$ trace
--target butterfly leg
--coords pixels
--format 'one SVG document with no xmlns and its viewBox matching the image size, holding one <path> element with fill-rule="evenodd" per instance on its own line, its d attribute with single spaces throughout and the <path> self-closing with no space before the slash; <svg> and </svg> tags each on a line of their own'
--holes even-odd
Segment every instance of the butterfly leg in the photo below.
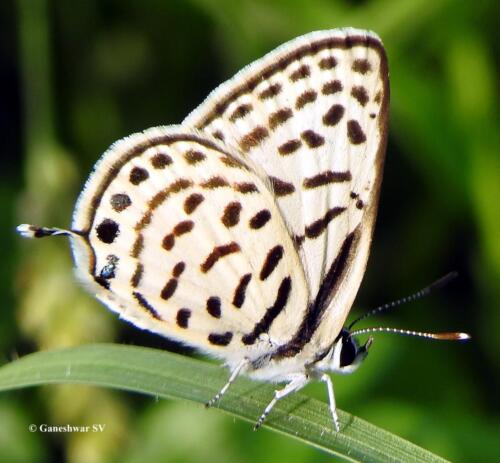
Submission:
<svg viewBox="0 0 500 463">
<path fill-rule="evenodd" d="M 299 374 L 294 377 L 283 389 L 275 391 L 275 395 L 271 402 L 267 406 L 255 425 L 254 430 L 259 429 L 271 411 L 274 406 L 279 400 L 293 392 L 295 392 L 303 388 L 309 381 L 309 377 L 305 374 Z"/>
<path fill-rule="evenodd" d="M 320 380 L 326 383 L 328 392 L 329 406 L 333 421 L 336 430 L 338 433 L 340 429 L 338 417 L 336 410 L 335 398 L 334 395 L 333 384 L 330 376 L 326 373 L 321 376 Z"/>
<path fill-rule="evenodd" d="M 228 389 L 235 380 L 243 368 L 248 365 L 249 362 L 248 359 L 243 359 L 234 369 L 231 374 L 228 380 L 221 390 L 211 399 L 205 404 L 206 409 L 207 408 L 211 407 L 214 403 L 218 402 Z"/>
</svg>

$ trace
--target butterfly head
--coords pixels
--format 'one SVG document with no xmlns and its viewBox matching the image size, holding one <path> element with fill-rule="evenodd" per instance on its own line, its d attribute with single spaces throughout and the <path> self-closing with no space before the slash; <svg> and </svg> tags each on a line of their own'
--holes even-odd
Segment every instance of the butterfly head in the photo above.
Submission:
<svg viewBox="0 0 500 463">
<path fill-rule="evenodd" d="M 361 345 L 359 343 L 345 327 L 340 333 L 335 344 L 331 351 L 331 355 L 329 356 L 328 369 L 341 374 L 348 374 L 356 371 L 360 364 L 368 356 L 368 350 L 372 344 L 374 338 L 370 337 L 365 344 Z"/>
</svg>

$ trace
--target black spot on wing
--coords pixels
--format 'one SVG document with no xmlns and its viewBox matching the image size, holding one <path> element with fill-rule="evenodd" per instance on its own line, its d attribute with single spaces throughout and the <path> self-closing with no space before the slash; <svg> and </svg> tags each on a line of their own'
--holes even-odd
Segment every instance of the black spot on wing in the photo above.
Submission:
<svg viewBox="0 0 500 463">
<path fill-rule="evenodd" d="M 357 59 L 353 62 L 352 69 L 353 71 L 364 75 L 365 74 L 371 71 L 372 69 L 371 63 L 366 59 Z"/>
<path fill-rule="evenodd" d="M 259 229 L 263 227 L 271 218 L 271 214 L 269 210 L 265 209 L 263 209 L 257 213 L 250 219 L 249 224 L 250 228 L 255 229 Z"/>
<path fill-rule="evenodd" d="M 165 300 L 167 300 L 171 298 L 174 294 L 177 288 L 178 284 L 178 280 L 175 278 L 170 278 L 162 290 L 160 294 L 160 297 Z"/>
<path fill-rule="evenodd" d="M 281 245 L 277 245 L 268 252 L 260 273 L 260 280 L 264 280 L 268 278 L 275 269 L 283 257 L 284 253 L 284 249 Z"/>
<path fill-rule="evenodd" d="M 111 206 L 115 212 L 121 212 L 127 208 L 131 205 L 131 201 L 130 196 L 124 193 L 118 193 L 111 196 L 110 203 Z"/>
<path fill-rule="evenodd" d="M 298 110 L 302 109 L 305 106 L 313 102 L 317 99 L 317 92 L 313 90 L 307 90 L 302 93 L 302 94 L 298 96 L 295 104 L 295 108 Z"/>
<path fill-rule="evenodd" d="M 318 64 L 321 70 L 328 70 L 334 68 L 337 64 L 337 60 L 332 56 L 328 57 L 326 57 L 321 59 Z"/>
<path fill-rule="evenodd" d="M 351 90 L 351 96 L 357 100 L 361 106 L 365 106 L 369 100 L 369 97 L 366 88 L 362 86 L 354 86 Z"/>
<path fill-rule="evenodd" d="M 143 182 L 149 178 L 149 174 L 147 170 L 143 168 L 139 167 L 134 167 L 130 172 L 129 177 L 129 181 L 134 185 L 138 185 Z"/>
<path fill-rule="evenodd" d="M 184 329 L 188 328 L 189 320 L 191 316 L 191 310 L 187 309 L 188 308 L 185 308 L 178 310 L 176 317 L 176 322 L 179 327 Z"/>
<path fill-rule="evenodd" d="M 307 130 L 301 133 L 301 137 L 306 143 L 310 148 L 315 148 L 319 147 L 323 145 L 325 141 L 324 137 L 317 133 L 312 130 Z"/>
<path fill-rule="evenodd" d="M 291 194 L 295 192 L 295 188 L 293 184 L 289 182 L 284 181 L 278 178 L 270 176 L 269 179 L 271 183 L 272 188 L 276 196 L 281 197 L 281 196 L 285 196 Z"/>
<path fill-rule="evenodd" d="M 133 288 L 137 287 L 140 283 L 144 272 L 144 268 L 142 263 L 137 263 L 136 268 L 133 275 L 132 275 L 130 283 Z"/>
<path fill-rule="evenodd" d="M 210 333 L 208 337 L 208 340 L 210 344 L 220 346 L 228 346 L 231 341 L 233 337 L 233 333 L 229 331 L 228 331 L 224 333 Z"/>
<path fill-rule="evenodd" d="M 289 108 L 283 108 L 274 112 L 269 116 L 269 120 L 268 121 L 270 129 L 273 130 L 280 125 L 284 123 L 293 116 L 293 111 Z"/>
<path fill-rule="evenodd" d="M 322 119 L 324 125 L 329 126 L 335 126 L 342 118 L 345 112 L 345 108 L 339 104 L 333 104 L 330 108 L 324 115 Z"/>
<path fill-rule="evenodd" d="M 282 144 L 278 147 L 278 151 L 280 155 L 285 156 L 292 154 L 300 148 L 302 144 L 301 140 L 297 139 L 292 139 Z"/>
<path fill-rule="evenodd" d="M 118 223 L 113 220 L 109 219 L 104 219 L 96 228 L 96 233 L 99 240 L 104 243 L 109 244 L 113 243 L 115 239 L 119 233 L 119 227 Z"/>
<path fill-rule="evenodd" d="M 235 307 L 241 308 L 244 303 L 246 296 L 246 291 L 247 287 L 250 282 L 252 275 L 249 273 L 241 277 L 240 281 L 238 285 L 235 290 L 233 300 L 232 302 Z"/>
<path fill-rule="evenodd" d="M 152 166 L 156 169 L 163 169 L 167 166 L 171 164 L 172 164 L 172 159 L 169 155 L 162 153 L 157 153 L 151 158 L 151 162 Z"/>
<path fill-rule="evenodd" d="M 268 129 L 262 126 L 258 126 L 242 138 L 239 143 L 241 149 L 246 152 L 262 143 L 269 135 Z"/>
<path fill-rule="evenodd" d="M 184 211 L 188 214 L 192 214 L 196 209 L 204 200 L 204 196 L 198 193 L 194 193 L 187 197 L 184 203 Z"/>
<path fill-rule="evenodd" d="M 225 208 L 223 214 L 221 218 L 221 222 L 225 225 L 225 227 L 229 228 L 233 227 L 239 223 L 241 210 L 242 210 L 242 206 L 240 202 L 235 201 L 228 204 Z"/>
<path fill-rule="evenodd" d="M 305 228 L 305 234 L 307 238 L 311 239 L 316 238 L 322 234 L 326 229 L 329 223 L 336 217 L 347 209 L 344 207 L 334 207 L 328 211 L 323 217 L 317 220 Z"/>
<path fill-rule="evenodd" d="M 361 127 L 358 121 L 354 120 L 349 120 L 347 124 L 347 130 L 349 139 L 352 144 L 357 145 L 366 142 L 366 136 Z"/>
<path fill-rule="evenodd" d="M 207 300 L 206 305 L 206 309 L 209 314 L 213 317 L 217 319 L 221 317 L 221 301 L 219 297 L 212 296 Z"/>
<path fill-rule="evenodd" d="M 240 246 L 235 242 L 231 242 L 231 243 L 224 245 L 214 247 L 212 251 L 201 265 L 200 268 L 203 273 L 207 273 L 216 263 L 217 261 L 226 256 L 240 251 Z"/>
<path fill-rule="evenodd" d="M 333 80 L 325 83 L 322 88 L 322 93 L 325 95 L 331 95 L 339 92 L 343 90 L 343 87 L 341 81 L 337 80 Z"/>
<path fill-rule="evenodd" d="M 311 189 L 323 186 L 334 183 L 339 183 L 349 181 L 353 178 L 350 171 L 336 172 L 330 171 L 326 171 L 316 175 L 312 177 L 305 178 L 303 182 L 303 186 L 307 189 Z"/>
<path fill-rule="evenodd" d="M 292 82 L 295 82 L 302 79 L 306 78 L 310 76 L 310 68 L 308 65 L 304 64 L 297 69 L 291 73 L 289 77 Z"/>
<path fill-rule="evenodd" d="M 140 306 L 146 310 L 152 317 L 158 320 L 162 320 L 162 319 L 159 314 L 155 309 L 146 299 L 141 293 L 137 292 L 133 292 L 132 294 Z"/>
</svg>

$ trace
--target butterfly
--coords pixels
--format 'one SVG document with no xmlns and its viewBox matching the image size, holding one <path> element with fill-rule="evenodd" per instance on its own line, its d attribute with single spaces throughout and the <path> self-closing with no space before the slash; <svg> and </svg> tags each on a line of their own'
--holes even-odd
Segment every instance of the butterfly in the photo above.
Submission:
<svg viewBox="0 0 500 463">
<path fill-rule="evenodd" d="M 240 373 L 259 380 L 283 383 L 256 423 L 259 428 L 277 401 L 302 388 L 313 379 L 326 383 L 334 427 L 340 430 L 330 372 L 351 373 L 367 355 L 371 339 L 359 346 L 353 333 L 343 327 L 364 274 L 374 229 L 386 147 L 389 106 L 389 83 L 387 57 L 381 41 L 374 33 L 349 28 L 314 32 L 296 38 L 249 65 L 212 92 L 180 125 L 152 128 L 116 141 L 96 164 L 76 204 L 70 230 L 20 225 L 17 230 L 26 237 L 39 237 L 62 234 L 70 238 L 78 279 L 105 305 L 136 326 L 180 342 L 224 361 L 231 371 L 229 380 L 208 405 L 217 402 Z"/>
</svg>

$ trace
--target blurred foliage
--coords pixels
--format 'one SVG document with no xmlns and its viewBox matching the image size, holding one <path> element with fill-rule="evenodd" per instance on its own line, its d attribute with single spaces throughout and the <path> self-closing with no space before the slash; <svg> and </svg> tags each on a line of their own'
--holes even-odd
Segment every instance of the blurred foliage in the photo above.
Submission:
<svg viewBox="0 0 500 463">
<path fill-rule="evenodd" d="M 123 325 L 79 288 L 70 272 L 69 250 L 62 240 L 24 244 L 13 233 L 14 225 L 24 221 L 63 226 L 69 224 L 73 203 L 94 161 L 114 140 L 154 125 L 178 123 L 215 87 L 240 68 L 286 40 L 312 30 L 348 26 L 372 29 L 382 37 L 388 51 L 391 74 L 391 127 L 379 216 L 369 267 L 356 306 L 365 309 L 406 294 L 454 268 L 461 273 L 459 281 L 438 294 L 376 321 L 381 324 L 428 330 L 460 329 L 472 332 L 474 341 L 463 345 L 379 336 L 368 360 L 354 376 L 334 378 L 339 406 L 455 462 L 498 462 L 500 426 L 499 408 L 500 286 L 500 122 L 499 113 L 500 5 L 494 0 L 463 2 L 451 0 L 375 0 L 371 1 L 283 0 L 205 0 L 173 1 L 91 0 L 84 2 L 21 0 L 0 3 L 0 76 L 2 80 L 0 216 L 2 234 L 0 282 L 5 308 L 0 315 L 0 343 L 5 361 L 34 350 L 108 340 L 171 348 L 168 342 Z M 207 461 L 215 454 L 218 461 L 327 461 L 323 454 L 267 432 L 250 433 L 250 427 L 214 413 L 204 414 L 191 405 L 163 403 L 93 388 L 52 386 L 0 396 L 0 461 L 23 462 L 192 461 Z M 106 434 L 31 434 L 26 430 L 29 423 L 97 422 L 107 422 Z M 327 395 L 320 384 L 305 390 L 324 401 Z"/>
</svg>

